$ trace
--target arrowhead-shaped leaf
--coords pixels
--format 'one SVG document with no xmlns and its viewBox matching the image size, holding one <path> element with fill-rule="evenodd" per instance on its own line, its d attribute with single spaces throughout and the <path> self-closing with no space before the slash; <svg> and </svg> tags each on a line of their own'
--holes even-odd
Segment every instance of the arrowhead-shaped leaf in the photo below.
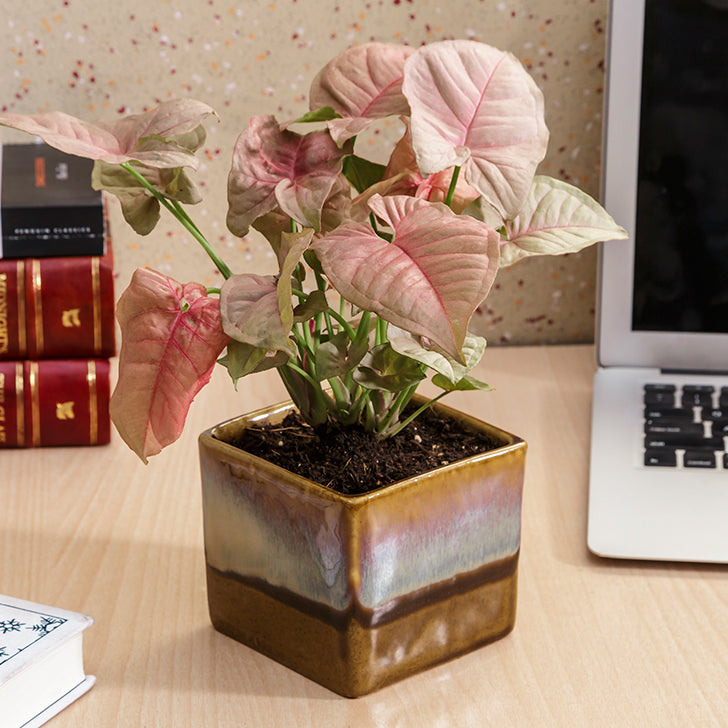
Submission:
<svg viewBox="0 0 728 728">
<path fill-rule="evenodd" d="M 236 386 L 237 380 L 249 374 L 260 372 L 280 366 L 286 362 L 289 354 L 278 351 L 268 351 L 264 349 L 259 349 L 248 344 L 233 340 L 228 343 L 226 355 L 217 362 L 227 368 L 229 374 Z"/>
<path fill-rule="evenodd" d="M 290 351 L 292 345 L 288 338 L 290 331 L 290 325 L 284 325 L 279 308 L 277 282 L 276 277 L 253 274 L 236 274 L 227 279 L 221 288 L 220 303 L 223 330 L 234 340 L 265 350 Z"/>
<path fill-rule="evenodd" d="M 488 293 L 498 269 L 499 236 L 492 228 L 472 218 L 456 215 L 443 205 L 403 196 L 373 197 L 369 204 L 372 210 L 393 228 L 394 236 L 391 244 L 378 237 L 371 228 L 360 223 L 346 223 L 312 245 L 331 284 L 349 301 L 412 333 L 427 337 L 456 359 L 463 360 L 462 348 L 471 316 Z"/>
<path fill-rule="evenodd" d="M 463 356 L 464 364 L 457 361 L 443 352 L 424 346 L 420 338 L 413 335 L 396 327 L 390 326 L 388 330 L 387 337 L 393 349 L 401 354 L 424 364 L 447 379 L 452 384 L 458 383 L 481 359 L 486 349 L 486 342 L 485 338 L 468 333 L 463 344 Z"/>
<path fill-rule="evenodd" d="M 508 241 L 501 247 L 501 266 L 507 266 L 526 256 L 535 255 L 572 253 L 600 241 L 626 238 L 627 234 L 599 204 L 588 195 L 572 185 L 550 177 L 536 176 L 524 205 L 515 218 L 506 224 Z"/>
<path fill-rule="evenodd" d="M 112 165 L 102 161 L 95 161 L 92 174 L 92 185 L 94 189 L 108 191 L 119 199 L 125 220 L 139 235 L 146 235 L 154 229 L 160 217 L 160 204 L 156 198 L 151 195 L 131 173 L 119 165 Z M 148 182 L 161 191 L 169 198 L 187 204 L 198 204 L 202 199 L 198 188 L 184 168 L 159 169 L 135 165 L 136 171 L 143 175 Z"/>
<path fill-rule="evenodd" d="M 368 43 L 348 49 L 328 63 L 315 77 L 310 88 L 310 108 L 330 107 L 344 118 L 330 120 L 328 124 L 332 138 L 340 144 L 361 132 L 375 119 L 393 115 L 409 114 L 409 107 L 402 93 L 402 79 L 405 60 L 415 51 L 412 47 L 396 44 Z"/>
<path fill-rule="evenodd" d="M 511 54 L 474 41 L 444 41 L 420 49 L 406 61 L 403 91 L 411 106 L 411 132 L 420 171 L 423 175 L 433 174 L 454 166 L 463 166 L 466 181 L 471 184 L 507 218 L 516 213 L 526 196 L 537 166 L 545 154 L 548 138 L 544 117 L 542 93 L 525 69 Z"/>
<path fill-rule="evenodd" d="M 303 135 L 281 128 L 273 115 L 252 117 L 246 130 L 239 136 L 234 149 L 232 165 L 228 180 L 228 227 L 235 235 L 244 236 L 253 221 L 279 207 L 299 224 L 316 230 L 320 229 L 322 209 L 342 168 L 343 157 L 352 150 L 337 147 L 327 131 L 316 131 Z"/>
<path fill-rule="evenodd" d="M 145 461 L 179 438 L 190 405 L 197 392 L 208 382 L 215 362 L 229 340 L 222 330 L 218 300 L 207 296 L 205 287 L 195 283 L 183 285 L 159 273 L 140 268 L 134 274 L 129 286 L 119 299 L 117 313 L 122 335 L 118 382 L 110 402 L 111 416 L 125 443 Z"/>
<path fill-rule="evenodd" d="M 315 365 L 319 381 L 343 375 L 351 371 L 362 359 L 368 351 L 369 343 L 366 338 L 358 342 L 353 342 L 343 330 L 327 341 L 322 343 L 317 347 Z"/>
<path fill-rule="evenodd" d="M 57 111 L 32 115 L 0 114 L 0 123 L 40 137 L 49 145 L 67 153 L 115 164 L 135 160 L 151 167 L 170 168 L 187 166 L 196 168 L 198 161 L 192 152 L 180 143 L 169 139 L 176 136 L 188 134 L 198 128 L 203 119 L 215 113 L 213 109 L 204 103 L 190 99 L 179 99 L 166 102 L 151 110 L 137 115 L 131 115 L 115 121 L 86 122 L 64 113 Z"/>
<path fill-rule="evenodd" d="M 422 366 L 416 361 L 400 354 L 393 349 L 388 342 L 374 348 L 365 355 L 353 375 L 356 382 L 368 389 L 381 390 L 391 392 L 399 392 L 416 384 L 425 378 Z"/>
</svg>

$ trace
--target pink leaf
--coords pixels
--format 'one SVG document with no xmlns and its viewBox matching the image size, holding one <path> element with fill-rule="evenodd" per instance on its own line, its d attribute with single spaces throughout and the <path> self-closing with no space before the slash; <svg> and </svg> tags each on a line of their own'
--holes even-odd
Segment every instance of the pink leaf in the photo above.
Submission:
<svg viewBox="0 0 728 728">
<path fill-rule="evenodd" d="M 215 361 L 230 339 L 221 330 L 219 300 L 207 296 L 205 287 L 196 283 L 181 284 L 155 271 L 139 268 L 133 275 L 130 285 L 118 301 L 117 314 L 122 334 L 118 382 L 111 399 L 110 410 L 113 421 L 125 442 L 144 461 L 177 439 L 181 433 L 190 404 L 197 393 L 209 380 Z"/>
<path fill-rule="evenodd" d="M 420 48 L 406 63 L 403 90 L 410 104 L 412 139 L 422 175 L 434 174 L 453 166 L 464 166 L 466 181 L 474 186 L 506 218 L 517 212 L 526 196 L 537 167 L 545 153 L 549 135 L 543 117 L 543 96 L 530 75 L 512 55 L 478 42 L 458 40 L 447 41 Z"/>
<path fill-rule="evenodd" d="M 246 130 L 237 140 L 228 181 L 228 226 L 235 235 L 244 236 L 253 221 L 280 206 L 285 213 L 304 226 L 320 229 L 322 209 L 341 170 L 343 157 L 352 150 L 338 148 L 326 131 L 317 131 L 303 136 L 288 130 L 283 130 L 272 115 L 252 117 Z"/>
<path fill-rule="evenodd" d="M 279 305 L 277 282 L 275 276 L 265 276 L 254 274 L 236 274 L 227 279 L 221 289 L 220 305 L 222 313 L 222 324 L 225 332 L 233 339 L 259 349 L 289 351 L 291 345 L 288 339 L 293 318 L 290 297 L 288 303 L 287 321 L 283 322 L 283 317 Z"/>
<path fill-rule="evenodd" d="M 462 360 L 462 348 L 472 314 L 488 293 L 497 272 L 499 256 L 499 234 L 486 224 L 466 216 L 459 216 L 443 205 L 405 196 L 375 197 L 369 203 L 372 210 L 395 230 L 391 244 L 378 237 L 370 227 L 360 223 L 346 223 L 312 245 L 331 283 L 349 301 L 414 334 L 427 337 L 456 359 Z"/>
<path fill-rule="evenodd" d="M 87 122 L 59 111 L 30 115 L 0 114 L 0 123 L 40 137 L 49 145 L 67 153 L 115 164 L 135 160 L 151 167 L 168 168 L 197 165 L 197 161 L 192 152 L 175 143 L 165 144 L 163 140 L 195 130 L 206 117 L 215 113 L 213 109 L 204 103 L 190 99 L 180 99 L 166 102 L 151 110 L 138 115 L 131 115 L 112 122 Z"/>
<path fill-rule="evenodd" d="M 397 44 L 369 43 L 348 49 L 328 63 L 315 78 L 310 88 L 310 106 L 312 110 L 329 106 L 345 118 L 328 121 L 329 131 L 337 143 L 341 143 L 362 131 L 372 120 L 392 115 L 409 114 L 409 107 L 402 93 L 402 78 L 405 60 L 414 52 L 413 48 Z"/>
</svg>

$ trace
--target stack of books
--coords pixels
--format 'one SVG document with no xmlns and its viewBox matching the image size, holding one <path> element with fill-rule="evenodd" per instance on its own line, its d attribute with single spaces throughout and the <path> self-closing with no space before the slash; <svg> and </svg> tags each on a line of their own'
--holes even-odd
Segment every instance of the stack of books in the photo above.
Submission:
<svg viewBox="0 0 728 728">
<path fill-rule="evenodd" d="M 102 195 L 91 188 L 91 161 L 70 156 L 42 144 L 23 144 L 0 147 L 1 192 L 0 245 L 0 448 L 63 445 L 92 445 L 110 442 L 109 398 L 110 394 L 109 359 L 116 354 L 114 310 L 113 260 Z"/>
</svg>

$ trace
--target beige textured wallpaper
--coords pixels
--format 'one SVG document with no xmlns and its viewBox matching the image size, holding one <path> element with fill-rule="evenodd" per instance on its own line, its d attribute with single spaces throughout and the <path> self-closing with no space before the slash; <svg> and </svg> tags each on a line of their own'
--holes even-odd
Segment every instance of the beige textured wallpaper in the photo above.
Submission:
<svg viewBox="0 0 728 728">
<path fill-rule="evenodd" d="M 331 56 L 352 45 L 373 40 L 417 45 L 447 38 L 476 39 L 511 51 L 527 66 L 545 94 L 547 122 L 551 133 L 549 151 L 540 171 L 578 185 L 594 196 L 598 195 L 607 0 L 243 0 L 127 0 L 115 4 L 90 0 L 34 0 L 7 7 L 0 22 L 0 109 L 22 113 L 59 109 L 92 121 L 140 111 L 170 97 L 192 96 L 216 108 L 221 122 L 210 124 L 197 179 L 202 183 L 206 199 L 190 212 L 234 271 L 272 272 L 273 260 L 266 243 L 252 234 L 241 241 L 225 230 L 225 187 L 232 145 L 251 114 L 274 113 L 281 120 L 293 119 L 307 109 L 307 91 L 314 74 Z M 538 342 L 552 343 L 592 341 L 594 324 L 595 250 L 579 254 L 524 261 L 501 274 L 495 288 L 475 318 L 473 328 L 492 344 Z M 151 235 L 142 239 L 126 228 L 114 201 L 111 212 L 119 294 L 136 266 L 151 266 L 182 281 L 194 280 L 213 285 L 218 276 L 201 248 L 166 217 Z M 369 156 L 383 158 L 392 143 L 386 132 L 363 141 L 371 147 Z M 0 141 L 28 141 L 25 136 L 0 128 Z"/>
</svg>

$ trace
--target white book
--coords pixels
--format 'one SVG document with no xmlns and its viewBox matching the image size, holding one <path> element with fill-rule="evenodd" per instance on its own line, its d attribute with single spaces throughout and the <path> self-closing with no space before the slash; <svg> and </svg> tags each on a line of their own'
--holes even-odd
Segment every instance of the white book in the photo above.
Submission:
<svg viewBox="0 0 728 728">
<path fill-rule="evenodd" d="M 84 673 L 82 644 L 83 632 L 94 620 L 85 615 L 6 596 L 0 594 L 0 720 L 3 728 L 38 728 L 94 685 L 95 678 Z"/>
</svg>

